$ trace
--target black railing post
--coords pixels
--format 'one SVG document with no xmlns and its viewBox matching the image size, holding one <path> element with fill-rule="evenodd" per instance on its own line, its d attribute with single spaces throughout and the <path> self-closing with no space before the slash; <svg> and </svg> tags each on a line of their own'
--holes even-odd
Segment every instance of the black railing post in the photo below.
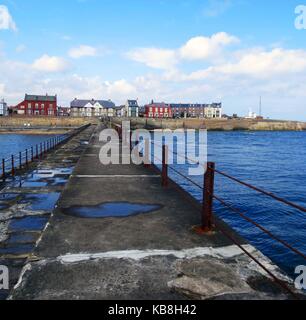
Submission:
<svg viewBox="0 0 306 320">
<path fill-rule="evenodd" d="M 205 232 L 209 232 L 213 230 L 213 207 L 214 187 L 215 165 L 216 164 L 212 162 L 208 162 L 207 165 L 207 170 L 204 176 L 204 182 L 203 199 L 202 220 L 202 231 Z"/>
<path fill-rule="evenodd" d="M 35 161 L 34 160 L 34 154 L 33 145 L 31 148 L 31 162 Z"/>
<path fill-rule="evenodd" d="M 2 180 L 5 181 L 6 179 L 6 174 L 5 163 L 5 159 L 2 159 Z"/>
<path fill-rule="evenodd" d="M 36 144 L 36 158 L 38 161 L 39 157 L 38 144 Z"/>
<path fill-rule="evenodd" d="M 28 168 L 29 163 L 28 162 L 28 149 L 26 149 L 26 167 Z"/>
<path fill-rule="evenodd" d="M 12 168 L 11 169 L 11 173 L 14 178 L 15 174 L 15 168 L 14 155 L 11 155 L 11 162 Z"/>
<path fill-rule="evenodd" d="M 163 144 L 162 151 L 162 185 L 163 187 L 167 187 L 168 185 L 168 147 L 164 145 Z"/>
<path fill-rule="evenodd" d="M 22 167 L 22 152 L 19 152 L 19 168 L 21 171 Z"/>
</svg>

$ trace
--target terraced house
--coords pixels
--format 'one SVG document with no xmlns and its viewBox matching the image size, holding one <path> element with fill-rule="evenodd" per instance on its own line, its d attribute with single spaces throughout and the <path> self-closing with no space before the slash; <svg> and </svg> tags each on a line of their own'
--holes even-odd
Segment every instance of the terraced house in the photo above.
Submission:
<svg viewBox="0 0 306 320">
<path fill-rule="evenodd" d="M 57 114 L 57 95 L 53 96 L 49 96 L 48 94 L 44 95 L 30 95 L 26 94 L 24 100 L 15 107 L 16 110 L 17 108 L 17 113 L 18 115 L 29 116 L 56 116 Z"/>
<path fill-rule="evenodd" d="M 210 104 L 170 104 L 170 107 L 172 111 L 173 116 L 176 118 L 181 118 L 185 117 L 192 118 L 221 118 L 222 116 L 222 103 L 214 103 Z"/>
<path fill-rule="evenodd" d="M 70 114 L 73 117 L 112 117 L 116 116 L 116 112 L 117 112 L 115 104 L 110 100 L 94 100 L 96 99 L 88 100 L 80 100 L 76 98 L 72 101 L 70 105 L 71 109 Z"/>
</svg>

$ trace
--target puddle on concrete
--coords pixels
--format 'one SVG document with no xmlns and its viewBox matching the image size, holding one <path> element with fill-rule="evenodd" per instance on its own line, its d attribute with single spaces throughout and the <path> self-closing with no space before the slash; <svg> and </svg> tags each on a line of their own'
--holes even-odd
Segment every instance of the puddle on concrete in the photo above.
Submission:
<svg viewBox="0 0 306 320">
<path fill-rule="evenodd" d="M 18 183 L 17 182 L 12 186 L 17 187 L 22 187 L 27 188 L 36 187 L 34 188 L 42 187 L 46 187 L 48 186 L 48 182 L 40 181 L 35 181 L 30 180 L 26 181 L 22 181 Z"/>
<path fill-rule="evenodd" d="M 32 173 L 23 176 L 15 180 L 12 185 L 14 187 L 23 187 L 28 188 L 35 187 L 33 188 L 52 186 L 64 186 L 67 182 L 69 178 L 73 171 L 73 167 L 69 167 L 67 168 L 45 169 L 34 170 Z"/>
<path fill-rule="evenodd" d="M 28 204 L 28 205 L 25 209 L 36 211 L 53 211 L 58 200 L 60 196 L 60 193 L 54 192 L 53 193 L 41 194 L 25 194 L 23 199 L 17 203 L 24 204 Z"/>
<path fill-rule="evenodd" d="M 17 199 L 19 196 L 19 194 L 15 193 L 1 193 L 0 196 L 0 200 L 5 201 L 11 201 Z"/>
<path fill-rule="evenodd" d="M 38 234 L 36 233 L 18 233 L 16 234 L 11 234 L 7 242 L 9 244 L 26 243 L 35 243 L 38 237 Z"/>
<path fill-rule="evenodd" d="M 20 245 L 16 245 L 16 246 L 1 248 L 0 246 L 0 254 L 5 255 L 15 255 L 26 254 L 32 252 L 35 246 L 35 244 L 24 244 Z"/>
<path fill-rule="evenodd" d="M 29 216 L 31 217 L 27 217 L 20 219 L 12 219 L 12 220 L 9 226 L 9 230 L 12 232 L 23 231 L 42 231 L 45 227 L 49 219 L 49 217 L 45 216 Z"/>
<path fill-rule="evenodd" d="M 0 202 L 0 211 L 3 210 L 5 210 L 9 208 L 9 205 L 7 204 L 1 204 Z"/>
<path fill-rule="evenodd" d="M 141 214 L 151 213 L 152 212 L 158 210 L 162 207 L 161 205 L 143 204 L 136 204 L 125 202 L 118 202 L 114 203 L 104 203 L 97 206 L 78 206 L 62 209 L 65 214 L 83 218 L 96 218 L 117 217 L 126 217 Z"/>
</svg>

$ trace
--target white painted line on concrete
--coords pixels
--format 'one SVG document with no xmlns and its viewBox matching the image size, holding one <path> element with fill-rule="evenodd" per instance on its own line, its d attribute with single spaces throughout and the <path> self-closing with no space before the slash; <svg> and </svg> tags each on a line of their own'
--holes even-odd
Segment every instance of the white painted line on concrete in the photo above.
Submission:
<svg viewBox="0 0 306 320">
<path fill-rule="evenodd" d="M 79 263 L 93 260 L 112 259 L 128 259 L 138 261 L 142 260 L 148 257 L 169 256 L 173 256 L 179 259 L 190 259 L 208 256 L 219 259 L 228 259 L 237 258 L 246 254 L 236 245 L 228 246 L 215 248 L 211 247 L 202 247 L 179 250 L 137 250 L 115 251 L 111 251 L 107 252 L 90 254 L 86 253 L 74 254 L 70 254 L 59 256 L 56 260 L 63 264 L 68 264 Z M 275 274 L 278 278 L 290 283 L 293 281 L 281 271 L 269 258 L 264 255 L 253 246 L 248 244 L 242 246 L 243 248 L 253 255 L 269 270 Z M 263 275 L 267 276 L 266 272 L 259 266 L 255 262 L 251 260 L 247 267 L 252 270 L 259 272 Z M 45 263 L 43 260 L 41 263 Z"/>
<path fill-rule="evenodd" d="M 79 254 L 70 254 L 59 256 L 56 260 L 64 264 L 75 263 L 92 260 L 101 259 L 124 259 L 141 260 L 148 257 L 157 256 L 174 256 L 180 259 L 189 259 L 204 256 L 211 256 L 217 258 L 232 258 L 243 254 L 243 252 L 236 244 L 231 246 L 221 247 L 217 248 L 207 247 L 197 248 L 178 250 L 136 250 L 116 251 L 112 251 L 100 253 L 90 254 L 83 253 Z M 245 245 L 244 248 L 251 252 L 257 251 L 254 247 L 249 245 Z"/>
<path fill-rule="evenodd" d="M 160 178 L 160 175 L 72 175 L 72 178 Z"/>
</svg>

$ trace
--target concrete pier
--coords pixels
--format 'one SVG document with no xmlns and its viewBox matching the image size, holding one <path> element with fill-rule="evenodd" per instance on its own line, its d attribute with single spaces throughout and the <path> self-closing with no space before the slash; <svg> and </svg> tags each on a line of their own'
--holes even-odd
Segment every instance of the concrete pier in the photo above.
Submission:
<svg viewBox="0 0 306 320">
<path fill-rule="evenodd" d="M 7 177 L 5 182 L 1 181 L 0 202 L 0 265 L 9 267 L 9 284 L 11 289 L 16 285 L 24 266 L 31 257 L 35 249 L 48 222 L 58 200 L 78 160 L 87 146 L 84 142 L 89 140 L 94 129 L 94 125 L 71 139 L 66 143 L 44 155 L 42 159 L 37 160 L 29 164 L 29 169 L 20 170 L 17 176 L 13 177 Z M 10 290 L 0 290 L 0 300 L 6 298 Z"/>
<path fill-rule="evenodd" d="M 285 281 L 289 280 L 275 265 L 254 248 L 248 244 L 223 223 L 216 218 L 217 231 L 213 234 L 200 236 L 193 231 L 193 226 L 200 224 L 200 205 L 190 196 L 172 183 L 166 188 L 161 188 L 161 180 L 156 171 L 135 165 L 117 165 L 103 166 L 99 160 L 99 154 L 102 144 L 99 140 L 99 133 L 104 127 L 101 125 L 95 130 L 85 151 L 81 156 L 50 218 L 49 223 L 34 251 L 28 258 L 17 285 L 11 292 L 10 299 L 158 299 L 284 299 L 288 298 L 276 284 L 247 256 L 243 252 L 218 230 L 221 225 L 249 251 L 279 277 Z"/>
</svg>

